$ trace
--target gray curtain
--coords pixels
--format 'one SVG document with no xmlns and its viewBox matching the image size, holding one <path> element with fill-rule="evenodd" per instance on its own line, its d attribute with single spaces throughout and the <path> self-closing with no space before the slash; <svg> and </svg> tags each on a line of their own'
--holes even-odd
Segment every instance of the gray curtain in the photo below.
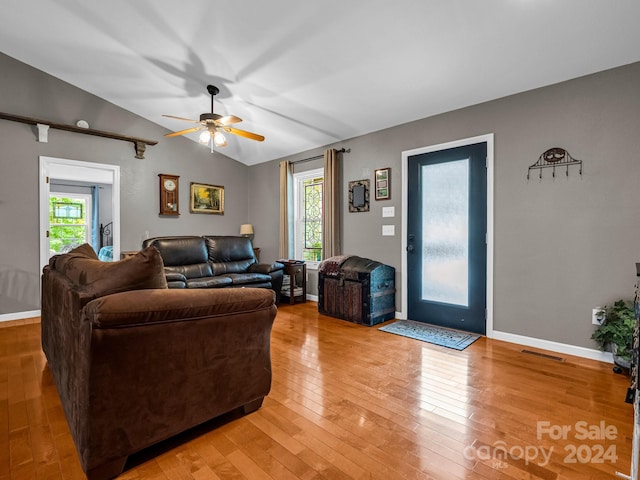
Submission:
<svg viewBox="0 0 640 480">
<path fill-rule="evenodd" d="M 293 238 L 293 164 L 287 161 L 283 161 L 279 163 L 280 169 L 280 218 L 279 241 L 279 259 L 285 259 L 293 258 L 294 253 Z"/>
<path fill-rule="evenodd" d="M 329 258 L 341 254 L 341 249 L 340 240 L 341 236 L 340 225 L 340 201 L 339 197 L 340 191 L 339 177 L 340 165 L 338 152 L 334 149 L 327 149 L 324 153 L 324 176 L 323 199 L 323 259 Z"/>
</svg>

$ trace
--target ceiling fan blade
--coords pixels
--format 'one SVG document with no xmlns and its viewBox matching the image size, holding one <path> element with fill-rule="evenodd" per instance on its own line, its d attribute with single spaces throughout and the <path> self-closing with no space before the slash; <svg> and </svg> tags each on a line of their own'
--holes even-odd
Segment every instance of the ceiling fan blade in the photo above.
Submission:
<svg viewBox="0 0 640 480">
<path fill-rule="evenodd" d="M 203 126 L 196 126 L 198 127 L 194 127 L 187 129 L 167 134 L 163 135 L 166 137 L 173 137 L 182 135 L 186 134 L 200 130 L 204 128 Z"/>
<path fill-rule="evenodd" d="M 218 118 L 215 122 L 217 126 L 223 126 L 232 124 L 242 122 L 242 119 L 236 116 L 232 115 L 222 117 Z"/>
<path fill-rule="evenodd" d="M 265 137 L 261 135 L 246 131 L 230 127 L 222 127 L 223 130 L 230 133 L 247 138 L 258 141 L 264 141 Z"/>
<path fill-rule="evenodd" d="M 175 119 L 179 120 L 184 121 L 195 123 L 199 123 L 199 121 L 198 120 L 188 119 L 187 118 L 170 115 L 161 115 L 164 117 Z"/>
</svg>

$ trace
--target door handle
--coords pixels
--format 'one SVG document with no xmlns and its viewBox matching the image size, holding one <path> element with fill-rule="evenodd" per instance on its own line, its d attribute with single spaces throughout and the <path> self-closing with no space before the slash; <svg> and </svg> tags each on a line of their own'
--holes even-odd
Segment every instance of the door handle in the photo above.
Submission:
<svg viewBox="0 0 640 480">
<path fill-rule="evenodd" d="M 406 251 L 409 253 L 413 252 L 414 251 L 414 247 L 413 245 L 409 245 L 406 247 Z"/>
</svg>

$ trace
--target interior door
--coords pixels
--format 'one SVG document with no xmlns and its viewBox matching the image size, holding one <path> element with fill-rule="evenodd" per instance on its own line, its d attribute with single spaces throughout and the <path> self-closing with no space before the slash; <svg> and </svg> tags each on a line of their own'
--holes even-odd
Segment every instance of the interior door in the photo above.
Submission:
<svg viewBox="0 0 640 480">
<path fill-rule="evenodd" d="M 482 334 L 486 333 L 487 208 L 487 143 L 478 143 L 444 150 L 408 156 L 407 268 L 407 311 L 409 319 Z"/>
</svg>

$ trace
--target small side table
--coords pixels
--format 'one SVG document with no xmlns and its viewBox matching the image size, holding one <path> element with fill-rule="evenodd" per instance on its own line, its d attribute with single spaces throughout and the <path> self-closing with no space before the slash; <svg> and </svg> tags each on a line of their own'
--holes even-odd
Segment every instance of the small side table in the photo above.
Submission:
<svg viewBox="0 0 640 480">
<path fill-rule="evenodd" d="M 283 285 L 281 293 L 284 301 L 288 298 L 290 304 L 294 304 L 297 301 L 302 303 L 306 302 L 306 263 L 302 261 L 295 262 L 283 262 L 284 266 L 284 275 L 289 276 L 289 285 L 287 286 Z M 297 280 L 300 275 L 301 279 Z"/>
</svg>

